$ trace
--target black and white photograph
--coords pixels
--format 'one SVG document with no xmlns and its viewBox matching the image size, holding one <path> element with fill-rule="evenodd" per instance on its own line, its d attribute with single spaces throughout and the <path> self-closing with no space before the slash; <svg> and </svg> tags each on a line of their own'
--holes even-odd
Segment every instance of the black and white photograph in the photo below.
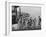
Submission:
<svg viewBox="0 0 46 37">
<path fill-rule="evenodd" d="M 12 31 L 18 31 L 31 30 L 41 30 L 41 7 L 37 6 L 18 6 L 20 5 L 16 6 L 17 5 L 13 6 L 12 7 Z"/>
</svg>

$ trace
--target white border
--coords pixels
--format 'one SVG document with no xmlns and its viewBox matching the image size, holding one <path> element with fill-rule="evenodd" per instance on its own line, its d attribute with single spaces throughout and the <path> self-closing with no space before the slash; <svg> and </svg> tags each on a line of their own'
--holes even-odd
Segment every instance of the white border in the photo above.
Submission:
<svg viewBox="0 0 46 37">
<path fill-rule="evenodd" d="M 45 8 L 44 4 L 40 4 L 32 3 L 19 3 L 11 2 L 7 2 L 7 34 L 11 33 L 9 34 L 13 35 L 17 33 L 21 32 L 21 31 L 17 31 L 18 32 L 14 31 L 11 31 L 12 27 L 12 21 L 11 23 L 12 19 L 11 21 L 12 17 L 11 18 L 12 15 L 11 10 L 12 10 L 11 6 L 15 5 L 24 6 L 36 6 L 41 7 L 41 15 L 42 23 L 41 21 L 42 29 L 43 30 L 39 30 L 31 31 L 27 31 L 28 32 L 34 33 L 37 32 L 41 32 L 45 31 L 46 27 L 45 28 L 46 25 L 44 24 L 43 26 L 43 21 L 44 17 L 43 19 L 43 14 L 45 11 L 44 12 Z M 27 32 L 26 31 L 22 31 L 23 32 Z"/>
</svg>

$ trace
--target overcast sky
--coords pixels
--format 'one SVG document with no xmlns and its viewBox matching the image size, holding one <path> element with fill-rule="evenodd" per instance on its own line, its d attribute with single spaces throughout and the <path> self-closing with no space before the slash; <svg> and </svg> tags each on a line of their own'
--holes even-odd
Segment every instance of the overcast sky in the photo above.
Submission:
<svg viewBox="0 0 46 37">
<path fill-rule="evenodd" d="M 21 7 L 21 12 L 25 12 L 30 14 L 32 16 L 40 16 L 41 14 L 41 7 L 35 7 L 31 6 L 33 7 L 29 6 L 23 6 L 25 7 Z"/>
</svg>

